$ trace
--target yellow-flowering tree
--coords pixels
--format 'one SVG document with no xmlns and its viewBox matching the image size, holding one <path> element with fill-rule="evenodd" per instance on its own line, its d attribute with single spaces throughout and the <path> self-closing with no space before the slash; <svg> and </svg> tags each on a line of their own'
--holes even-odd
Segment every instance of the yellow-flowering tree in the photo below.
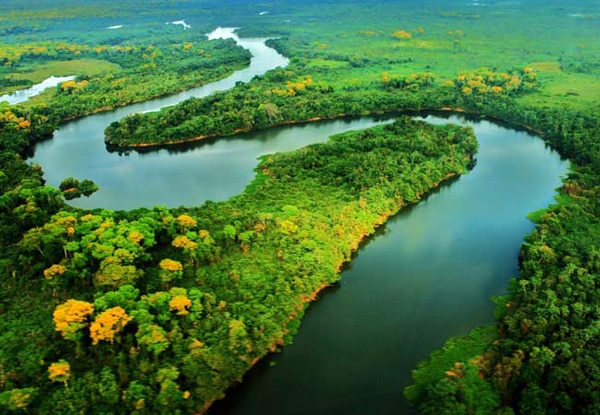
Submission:
<svg viewBox="0 0 600 415">
<path fill-rule="evenodd" d="M 176 311 L 178 315 L 185 315 L 189 314 L 189 309 L 192 305 L 192 301 L 185 295 L 177 295 L 173 296 L 169 302 L 169 306 L 171 311 Z"/>
<path fill-rule="evenodd" d="M 116 333 L 120 332 L 131 319 L 131 318 L 122 307 L 116 306 L 105 311 L 97 316 L 96 320 L 90 325 L 90 335 L 95 346 L 101 340 L 113 342 Z"/>
<path fill-rule="evenodd" d="M 62 265 L 56 264 L 55 264 L 50 267 L 46 269 L 45 269 L 43 273 L 45 278 L 49 280 L 53 279 L 54 277 L 58 275 L 62 275 L 66 271 L 66 267 Z"/>
<path fill-rule="evenodd" d="M 183 249 L 185 251 L 192 251 L 196 249 L 197 245 L 197 243 L 191 240 L 186 236 L 176 236 L 172 242 L 172 246 Z"/>
<path fill-rule="evenodd" d="M 66 387 L 67 382 L 70 377 L 70 364 L 62 359 L 57 362 L 51 364 L 48 369 L 48 373 L 49 373 L 48 377 L 51 381 L 56 382 L 63 382 Z"/>
<path fill-rule="evenodd" d="M 183 214 L 179 216 L 178 216 L 176 220 L 178 225 L 181 227 L 183 232 L 186 232 L 189 228 L 193 228 L 197 223 L 197 221 L 188 215 Z"/>
<path fill-rule="evenodd" d="M 181 277 L 182 276 L 183 266 L 181 262 L 173 260 L 167 258 L 162 260 L 159 264 L 159 266 L 161 269 L 159 274 L 162 282 L 164 283 L 168 283 L 172 281 Z"/>
<path fill-rule="evenodd" d="M 87 320 L 89 315 L 95 310 L 92 304 L 84 301 L 69 299 L 64 303 L 56 307 L 53 316 L 56 331 L 59 331 L 63 337 L 69 340 L 77 340 L 76 336 L 79 330 L 87 326 L 88 324 Z"/>
</svg>

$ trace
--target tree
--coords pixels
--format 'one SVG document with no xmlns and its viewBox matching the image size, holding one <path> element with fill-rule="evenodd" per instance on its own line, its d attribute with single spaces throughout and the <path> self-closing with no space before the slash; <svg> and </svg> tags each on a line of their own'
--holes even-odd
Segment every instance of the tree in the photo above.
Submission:
<svg viewBox="0 0 600 415">
<path fill-rule="evenodd" d="M 187 232 L 187 230 L 196 226 L 197 222 L 197 221 L 190 216 L 188 215 L 183 214 L 179 216 L 178 216 L 176 220 L 178 224 L 181 228 L 181 232 L 183 233 Z"/>
<path fill-rule="evenodd" d="M 49 373 L 48 377 L 51 381 L 56 382 L 62 382 L 66 387 L 67 382 L 70 377 L 70 364 L 62 359 L 57 362 L 51 364 L 48 369 L 48 373 Z"/>
<path fill-rule="evenodd" d="M 63 338 L 70 340 L 77 340 L 77 333 L 89 324 L 87 321 L 89 315 L 93 313 L 94 309 L 93 305 L 88 302 L 70 299 L 66 302 L 56 307 L 53 316 L 56 331 L 60 332 Z"/>
<path fill-rule="evenodd" d="M 170 292 L 172 296 L 171 300 L 169 302 L 169 306 L 171 311 L 176 311 L 176 315 L 185 315 L 189 314 L 189 310 L 192 305 L 192 301 L 187 297 L 187 293 L 185 289 L 181 288 L 173 288 Z"/>
<path fill-rule="evenodd" d="M 186 236 L 182 235 L 175 237 L 172 243 L 172 246 L 183 249 L 185 251 L 192 251 L 196 249 L 197 245 L 197 243 L 191 240 Z"/>
<path fill-rule="evenodd" d="M 114 341 L 115 335 L 122 330 L 131 319 L 131 317 L 121 307 L 117 306 L 109 309 L 97 316 L 95 320 L 90 326 L 90 336 L 95 346 L 102 340 L 112 343 Z"/>
<path fill-rule="evenodd" d="M 397 38 L 403 40 L 412 38 L 412 34 L 409 32 L 402 30 L 397 30 L 392 33 L 392 37 Z"/>
<path fill-rule="evenodd" d="M 136 338 L 140 344 L 145 346 L 147 350 L 151 352 L 155 355 L 158 355 L 164 351 L 169 347 L 169 342 L 167 332 L 162 327 L 157 324 L 143 323 L 145 324 L 140 324 L 136 334 Z M 141 316 L 139 311 L 136 315 L 136 319 Z"/>
<path fill-rule="evenodd" d="M 80 182 L 78 179 L 71 177 L 65 179 L 60 183 L 59 188 L 63 193 L 65 198 L 69 200 L 80 197 L 82 194 L 87 197 L 88 197 L 100 188 L 93 181 L 86 179 Z"/>
<path fill-rule="evenodd" d="M 156 398 L 158 404 L 164 408 L 176 407 L 184 399 L 183 394 L 180 390 L 178 383 L 176 382 L 179 376 L 179 370 L 174 366 L 168 366 L 158 371 L 156 378 L 156 380 L 159 386 L 159 392 Z M 167 408 L 167 413 L 169 412 Z"/>
<path fill-rule="evenodd" d="M 120 260 L 115 257 L 109 257 L 104 261 L 99 269 L 94 276 L 94 282 L 96 286 L 101 287 L 117 288 L 124 285 L 131 285 L 139 278 L 143 271 L 137 270 L 135 266 L 131 265 L 121 265 Z"/>
<path fill-rule="evenodd" d="M 182 276 L 183 266 L 180 262 L 167 258 L 162 260 L 159 264 L 160 269 L 161 269 L 159 273 L 161 280 L 164 284 L 167 284 L 174 280 L 178 279 Z"/>
<path fill-rule="evenodd" d="M 26 409 L 30 402 L 33 396 L 37 390 L 36 388 L 24 388 L 20 389 L 14 389 L 0 393 L 0 408 L 4 407 L 12 411 L 21 411 Z"/>
</svg>

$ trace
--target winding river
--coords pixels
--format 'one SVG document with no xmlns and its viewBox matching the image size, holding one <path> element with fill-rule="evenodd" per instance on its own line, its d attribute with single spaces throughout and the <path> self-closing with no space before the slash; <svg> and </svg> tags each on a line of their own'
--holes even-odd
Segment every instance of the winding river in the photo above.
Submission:
<svg viewBox="0 0 600 415">
<path fill-rule="evenodd" d="M 549 205 L 569 165 L 538 138 L 482 120 L 471 120 L 454 115 L 447 118 L 427 116 L 428 122 L 451 122 L 472 125 L 481 145 L 475 170 L 436 191 L 421 203 L 400 213 L 361 246 L 359 253 L 343 273 L 341 282 L 327 291 L 308 310 L 294 344 L 260 362 L 226 398 L 211 409 L 212 414 L 411 414 L 402 396 L 402 388 L 410 383 L 410 370 L 449 337 L 492 321 L 491 296 L 504 293 L 508 277 L 517 274 L 517 257 L 520 244 L 533 225 L 526 219 L 526 213 Z M 251 66 L 222 81 L 178 95 L 88 117 L 64 125 L 52 140 L 37 144 L 32 161 L 42 164 L 49 184 L 56 185 L 65 177 L 91 178 L 103 189 L 89 198 L 72 201 L 76 206 L 121 209 L 158 205 L 168 206 L 197 205 L 206 200 L 224 200 L 242 191 L 252 179 L 258 155 L 298 148 L 307 144 L 326 140 L 330 134 L 371 126 L 386 120 L 367 117 L 284 127 L 175 148 L 121 155 L 105 151 L 102 131 L 111 122 L 133 112 L 155 110 L 191 96 L 202 96 L 246 80 L 273 67 L 286 65 L 286 60 L 264 45 L 264 39 L 238 39 L 231 29 L 216 34 L 233 37 L 254 54 Z"/>
<path fill-rule="evenodd" d="M 526 219 L 527 213 L 553 203 L 553 194 L 568 166 L 538 138 L 484 121 L 470 121 L 455 115 L 446 119 L 427 117 L 430 122 L 452 122 L 471 125 L 475 130 L 480 146 L 477 165 L 472 171 L 452 183 L 441 187 L 418 205 L 403 211 L 392 219 L 361 247 L 358 254 L 342 274 L 340 283 L 322 295 L 308 310 L 293 344 L 284 348 L 283 352 L 270 356 L 254 368 L 239 387 L 233 389 L 225 400 L 216 404 L 210 413 L 214 415 L 255 415 L 260 414 L 297 415 L 413 414 L 402 394 L 402 389 L 411 382 L 410 371 L 435 348 L 441 346 L 451 336 L 462 334 L 479 325 L 493 323 L 491 297 L 505 292 L 509 277 L 517 275 L 518 247 L 534 225 Z"/>
<path fill-rule="evenodd" d="M 130 114 L 155 111 L 192 97 L 204 97 L 217 91 L 230 89 L 238 82 L 247 82 L 254 77 L 274 68 L 287 65 L 289 60 L 265 45 L 265 39 L 255 38 L 239 38 L 235 33 L 235 28 L 219 28 L 207 35 L 209 39 L 230 38 L 252 53 L 251 65 L 222 80 L 167 97 L 152 100 L 93 115 L 64 124 L 55 134 L 54 139 L 37 143 L 31 161 L 43 166 L 47 183 L 57 187 L 65 177 L 87 178 L 92 180 L 102 188 L 89 199 L 83 198 L 71 201 L 72 205 L 84 208 L 102 207 L 112 209 L 128 209 L 160 205 L 170 207 L 198 205 L 207 200 L 223 200 L 241 192 L 253 176 L 257 156 L 263 151 L 269 152 L 285 150 L 287 146 L 280 147 L 265 143 L 263 148 L 249 153 L 249 147 L 256 147 L 255 143 L 249 142 L 252 137 L 246 137 L 246 146 L 236 146 L 222 142 L 206 142 L 194 151 L 181 151 L 184 147 L 147 153 L 132 152 L 121 155 L 107 152 L 104 143 L 104 130 L 109 124 Z M 178 153 L 176 161 L 170 156 L 174 152 Z M 267 137 L 272 136 L 274 132 L 268 132 Z"/>
</svg>

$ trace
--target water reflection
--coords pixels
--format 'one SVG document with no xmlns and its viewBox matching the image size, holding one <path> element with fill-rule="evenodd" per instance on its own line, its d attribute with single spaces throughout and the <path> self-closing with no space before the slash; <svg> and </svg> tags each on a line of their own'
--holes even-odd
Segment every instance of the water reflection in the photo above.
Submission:
<svg viewBox="0 0 600 415">
<path fill-rule="evenodd" d="M 244 378 L 244 383 L 231 391 L 225 400 L 216 404 L 210 414 L 253 415 L 266 413 L 320 415 L 413 414 L 401 392 L 410 382 L 410 372 L 417 362 L 426 358 L 433 348 L 441 346 L 447 338 L 492 321 L 492 304 L 489 297 L 503 293 L 508 278 L 518 273 L 517 262 L 519 246 L 533 225 L 526 218 L 526 213 L 549 205 L 568 164 L 540 140 L 523 131 L 511 130 L 488 121 L 454 116 L 443 118 L 428 116 L 426 121 L 434 123 L 452 122 L 473 126 L 479 142 L 478 163 L 474 170 L 435 192 L 419 204 L 403 211 L 365 244 L 344 272 L 335 290 L 327 290 L 308 310 L 294 342 L 280 353 L 268 357 Z"/>
</svg>

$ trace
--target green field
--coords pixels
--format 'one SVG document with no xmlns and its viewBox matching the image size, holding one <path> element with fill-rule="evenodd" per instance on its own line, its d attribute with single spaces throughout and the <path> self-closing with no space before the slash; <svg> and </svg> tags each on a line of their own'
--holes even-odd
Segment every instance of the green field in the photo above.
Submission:
<svg viewBox="0 0 600 415">
<path fill-rule="evenodd" d="M 66 76 L 73 75 L 89 77 L 97 77 L 109 74 L 117 74 L 122 70 L 119 65 L 106 61 L 95 59 L 79 59 L 81 60 L 59 61 L 54 61 L 48 62 L 38 65 L 34 65 L 22 71 L 11 73 L 11 78 L 28 80 L 34 83 L 38 83 L 52 76 Z"/>
</svg>

